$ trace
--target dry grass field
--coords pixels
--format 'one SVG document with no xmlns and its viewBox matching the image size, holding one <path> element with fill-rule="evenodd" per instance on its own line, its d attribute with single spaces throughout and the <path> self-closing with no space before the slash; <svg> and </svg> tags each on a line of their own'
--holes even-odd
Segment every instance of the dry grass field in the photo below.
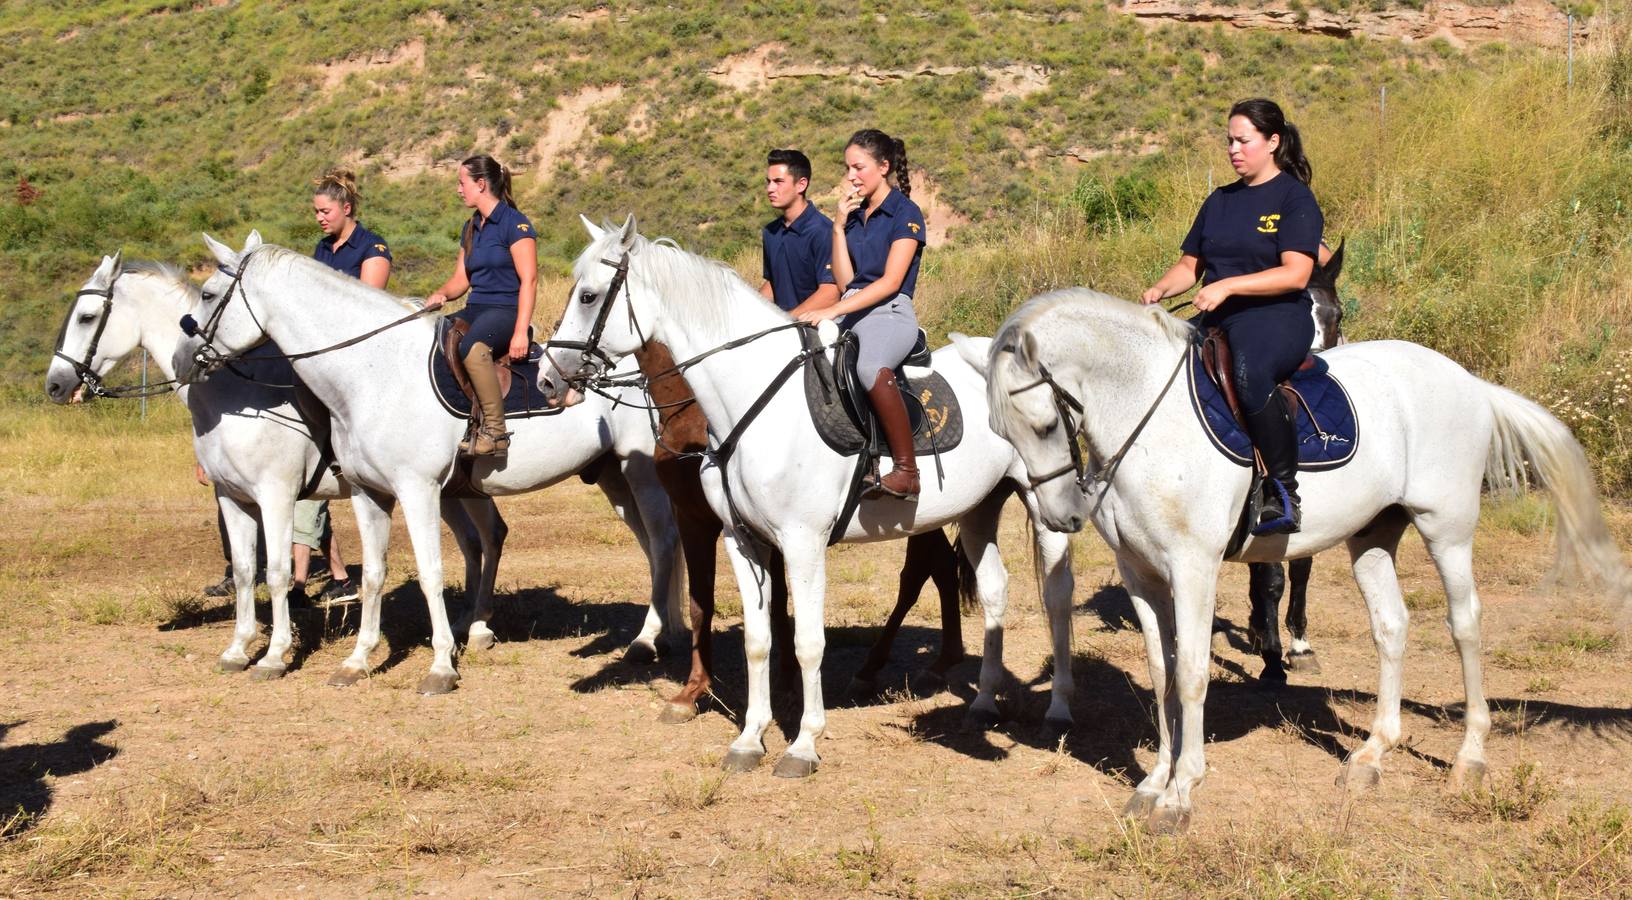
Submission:
<svg viewBox="0 0 1632 900">
<path fill-rule="evenodd" d="M 157 402 L 145 424 L 128 408 L 52 409 L 12 402 L 0 423 L 0 501 L 10 534 L 0 560 L 0 895 L 122 895 L 911 896 L 1625 896 L 1632 891 L 1632 787 L 1625 774 L 1632 742 L 1632 650 L 1612 617 L 1578 594 L 1541 592 L 1549 559 L 1544 504 L 1520 499 L 1492 507 L 1479 540 L 1476 571 L 1485 604 L 1486 682 L 1495 710 L 1488 792 L 1448 796 L 1443 775 L 1459 741 L 1460 677 L 1441 618 L 1444 598 L 1419 542 L 1408 536 L 1400 572 L 1414 619 L 1405 679 L 1407 746 L 1391 755 L 1380 790 L 1354 798 L 1333 784 L 1342 756 L 1365 736 L 1376 681 L 1364 610 L 1339 550 L 1319 558 L 1311 591 L 1311 635 L 1324 667 L 1273 693 L 1256 687 L 1257 659 L 1245 650 L 1245 569 L 1224 571 L 1208 708 L 1210 770 L 1189 835 L 1158 839 L 1122 823 L 1114 814 L 1151 761 L 1155 737 L 1142 644 L 1104 546 L 1091 535 L 1076 544 L 1075 732 L 1057 746 L 1039 738 L 1047 687 L 1045 625 L 1029 575 L 1017 506 L 1003 532 L 1014 578 L 1004 728 L 980 735 L 960 729 L 976 663 L 960 665 L 949 689 L 932 693 L 912 677 L 934 650 L 933 601 L 911 617 L 888 673 L 898 687 L 880 701 L 841 706 L 842 691 L 893 600 L 900 544 L 832 550 L 826 678 L 832 711 L 820 772 L 804 782 L 717 770 L 744 701 L 739 606 L 726 578 L 717 702 L 687 726 L 658 725 L 659 702 L 683 674 L 679 660 L 638 668 L 618 659 L 640 618 L 644 560 L 596 491 L 577 482 L 500 503 L 511 526 L 493 651 L 461 658 L 464 681 L 452 696 L 421 698 L 412 689 L 429 662 L 428 629 L 405 533 L 393 538 L 383 647 L 372 680 L 343 691 L 322 682 L 349 650 L 357 612 L 297 610 L 297 655 L 286 679 L 268 684 L 212 671 L 230 635 L 230 608 L 197 595 L 220 572 L 209 493 L 192 482 L 185 421 L 177 403 Z M 797 700 L 782 700 L 768 740 L 773 757 L 796 728 Z M 1632 542 L 1632 513 L 1611 513 L 1623 547 Z M 358 546 L 344 503 L 336 505 L 347 548 Z M 965 640 L 979 648 L 978 618 L 964 619 Z"/>
</svg>

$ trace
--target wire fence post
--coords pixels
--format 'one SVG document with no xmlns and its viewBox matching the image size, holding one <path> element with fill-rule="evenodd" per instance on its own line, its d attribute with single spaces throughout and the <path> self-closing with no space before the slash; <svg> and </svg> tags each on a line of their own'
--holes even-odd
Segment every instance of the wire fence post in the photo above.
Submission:
<svg viewBox="0 0 1632 900">
<path fill-rule="evenodd" d="M 145 422 L 147 414 L 148 358 L 148 350 L 144 347 L 142 351 L 142 362 L 141 383 L 142 391 L 140 399 L 140 411 L 141 419 Z"/>
</svg>

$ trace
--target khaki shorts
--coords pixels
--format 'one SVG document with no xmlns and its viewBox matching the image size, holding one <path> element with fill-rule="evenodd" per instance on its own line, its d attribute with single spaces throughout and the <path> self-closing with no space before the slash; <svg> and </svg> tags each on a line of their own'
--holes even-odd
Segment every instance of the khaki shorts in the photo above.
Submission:
<svg viewBox="0 0 1632 900">
<path fill-rule="evenodd" d="M 328 501 L 307 499 L 295 502 L 293 518 L 293 542 L 310 547 L 315 550 L 321 550 L 322 541 L 329 528 Z"/>
</svg>

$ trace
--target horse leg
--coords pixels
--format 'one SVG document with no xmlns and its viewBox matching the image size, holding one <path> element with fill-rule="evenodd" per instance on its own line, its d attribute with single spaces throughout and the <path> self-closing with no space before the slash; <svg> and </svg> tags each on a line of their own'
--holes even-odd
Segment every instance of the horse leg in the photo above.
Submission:
<svg viewBox="0 0 1632 900">
<path fill-rule="evenodd" d="M 481 568 L 481 540 L 469 515 L 459 501 L 444 495 L 440 500 L 441 519 L 447 526 L 465 562 L 464 594 L 469 608 L 453 625 L 455 632 L 468 632 L 478 617 L 475 605 L 475 593 L 480 588 Z M 476 648 L 467 644 L 468 649 L 486 649 L 486 647 Z"/>
<path fill-rule="evenodd" d="M 779 534 L 795 611 L 794 646 L 802 679 L 803 706 L 799 732 L 773 770 L 776 777 L 797 778 L 814 774 L 820 762 L 815 743 L 825 731 L 826 718 L 821 677 L 821 667 L 825 649 L 825 569 L 826 535 L 803 532 Z"/>
<path fill-rule="evenodd" d="M 652 542 L 637 496 L 621 468 L 603 470 L 596 482 L 635 537 L 639 546 L 648 559 L 651 578 L 651 588 L 646 614 L 640 631 L 625 651 L 623 659 L 638 666 L 655 662 L 659 654 L 658 639 L 665 631 L 664 611 L 668 602 L 674 568 L 674 545 L 668 545 L 668 558 L 659 558 L 663 549 Z"/>
<path fill-rule="evenodd" d="M 459 509 L 458 515 L 470 523 L 470 532 L 478 543 L 471 551 L 460 545 L 466 556 L 466 593 L 470 608 L 468 619 L 455 629 L 467 633 L 467 648 L 474 650 L 488 650 L 498 642 L 489 625 L 492 615 L 497 574 L 508 529 L 495 502 L 489 498 L 473 498 L 456 501 L 452 504 Z M 449 501 L 443 501 L 444 517 L 449 513 Z M 473 573 L 473 556 L 479 566 Z"/>
<path fill-rule="evenodd" d="M 650 606 L 662 617 L 662 631 L 655 639 L 655 649 L 664 656 L 685 646 L 690 637 L 685 619 L 686 609 L 685 594 L 686 578 L 677 522 L 672 503 L 657 474 L 655 461 L 650 457 L 641 455 L 630 458 L 624 467 L 624 474 L 642 523 L 647 540 L 649 563 L 652 569 L 654 591 Z"/>
<path fill-rule="evenodd" d="M 387 495 L 359 489 L 353 491 L 352 504 L 359 532 L 362 573 L 360 587 L 360 616 L 356 644 L 352 653 L 328 681 L 331 686 L 350 686 L 368 675 L 369 668 L 368 657 L 380 640 L 381 597 L 386 571 L 386 552 L 388 548 L 394 499 Z"/>
<path fill-rule="evenodd" d="M 235 626 L 232 640 L 218 661 L 217 670 L 226 673 L 242 672 L 249 666 L 248 645 L 258 634 L 254 601 L 258 524 L 254 515 L 237 500 L 218 492 L 217 499 L 225 524 L 232 565 L 235 590 Z"/>
<path fill-rule="evenodd" d="M 1175 688 L 1180 709 L 1177 736 L 1178 754 L 1167 786 L 1146 822 L 1153 833 L 1178 833 L 1188 828 L 1193 807 L 1192 794 L 1206 775 L 1205 755 L 1204 705 L 1210 676 L 1212 629 L 1216 598 L 1217 561 L 1212 560 L 1175 560 L 1171 568 L 1175 675 L 1171 683 Z"/>
<path fill-rule="evenodd" d="M 1482 685 L 1480 620 L 1481 607 L 1472 575 L 1472 542 L 1477 516 L 1476 507 L 1473 514 L 1453 528 L 1420 515 L 1415 523 L 1440 574 L 1446 591 L 1448 605 L 1447 622 L 1461 659 L 1465 696 L 1464 739 L 1450 773 L 1449 788 L 1456 792 L 1478 788 L 1486 771 L 1485 742 L 1490 726 L 1490 716 Z"/>
<path fill-rule="evenodd" d="M 936 568 L 943 560 L 938 557 L 939 548 L 945 548 L 948 557 L 943 561 L 951 565 L 951 605 L 954 616 L 951 627 L 959 643 L 957 651 L 961 658 L 961 633 L 957 627 L 956 560 L 942 530 L 908 536 L 905 560 L 900 573 L 897 600 L 879 636 L 870 649 L 866 660 L 852 679 L 848 692 L 851 697 L 859 699 L 870 697 L 877 693 L 877 675 L 888 661 L 894 643 L 906 616 L 916 603 L 925 584 L 938 573 Z M 957 660 L 947 662 L 947 646 L 946 597 L 943 592 L 942 602 L 943 628 L 941 655 L 930 671 L 937 676 L 942 676 Z"/>
<path fill-rule="evenodd" d="M 951 668 L 961 663 L 966 657 L 961 628 L 961 598 L 959 593 L 957 571 L 957 552 L 946 538 L 944 530 L 938 529 L 934 532 L 916 536 L 919 556 L 928 556 L 929 577 L 935 584 L 939 597 L 942 637 L 940 652 L 935 662 L 930 665 L 929 672 L 944 680 Z M 910 558 L 914 553 L 914 543 L 909 541 L 908 552 Z M 922 586 L 921 582 L 913 591 L 915 597 Z"/>
<path fill-rule="evenodd" d="M 1282 660 L 1282 647 L 1280 638 L 1278 607 L 1285 588 L 1285 577 L 1280 563 L 1251 563 L 1249 567 L 1249 593 L 1252 609 L 1249 619 L 1249 635 L 1252 648 L 1258 652 L 1265 665 L 1258 679 L 1262 687 L 1279 687 L 1287 685 L 1287 676 Z"/>
<path fill-rule="evenodd" d="M 736 575 L 743 608 L 743 628 L 747 675 L 747 706 L 743 718 L 743 729 L 722 762 L 723 769 L 735 772 L 751 772 L 763 759 L 766 753 L 762 735 L 772 720 L 769 659 L 772 639 L 769 610 L 761 588 L 766 576 L 764 568 L 741 542 L 751 539 L 728 527 L 723 533 L 726 550 Z"/>
<path fill-rule="evenodd" d="M 799 664 L 795 650 L 795 632 L 790 614 L 785 559 L 778 548 L 766 548 L 763 557 L 770 596 L 770 619 L 775 675 L 772 688 L 783 694 L 794 691 L 800 680 Z"/>
<path fill-rule="evenodd" d="M 1375 644 L 1379 657 L 1379 685 L 1375 715 L 1370 734 L 1361 747 L 1351 753 L 1338 780 L 1352 790 L 1359 791 L 1373 787 L 1381 781 L 1383 755 L 1398 743 L 1401 729 L 1400 720 L 1403 663 L 1409 614 L 1403 602 L 1395 566 L 1395 557 L 1399 541 L 1407 524 L 1407 518 L 1399 508 L 1392 506 L 1347 541 L 1354 574 L 1369 611 Z"/>
<path fill-rule="evenodd" d="M 716 543 L 723 526 L 699 493 L 677 492 L 671 488 L 688 581 L 692 646 L 690 674 L 681 691 L 668 701 L 661 715 L 661 721 L 671 724 L 686 722 L 696 717 L 698 703 L 711 687 L 712 659 L 712 621 L 715 610 Z M 695 482 L 695 465 L 691 476 Z"/>
<path fill-rule="evenodd" d="M 266 547 L 266 581 L 270 596 L 273 625 L 267 648 L 263 656 L 250 671 L 253 679 L 268 680 L 282 677 L 286 671 L 285 656 L 293 645 L 288 598 L 291 581 L 291 548 L 293 537 L 293 497 L 286 492 L 281 501 L 275 500 L 259 504 Z"/>
<path fill-rule="evenodd" d="M 966 718 L 966 728 L 987 730 L 997 726 L 1001 718 L 996 702 L 996 694 L 1004 679 L 1003 649 L 1008 577 L 998 549 L 996 538 L 1002 504 L 1007 498 L 1007 492 L 999 491 L 980 503 L 960 520 L 960 543 L 967 565 L 972 572 L 984 619 L 984 645 L 976 699 L 972 702 Z"/>
<path fill-rule="evenodd" d="M 399 489 L 399 498 L 412 543 L 418 572 L 418 580 L 427 605 L 432 631 L 433 662 L 429 672 L 416 688 L 420 694 L 433 695 L 451 692 L 457 685 L 459 676 L 454 664 L 455 643 L 444 601 L 440 522 L 438 512 L 440 486 L 432 481 L 421 484 L 411 484 Z"/>
<path fill-rule="evenodd" d="M 1074 580 L 1070 564 L 1070 545 L 1068 535 L 1050 530 L 1043 524 L 1037 499 L 1030 491 L 1024 491 L 1019 495 L 1026 506 L 1033 534 L 1035 571 L 1039 581 L 1039 591 L 1049 622 L 1052 647 L 1053 668 L 1051 682 L 1051 701 L 1045 716 L 1044 734 L 1051 743 L 1056 743 L 1070 731 L 1075 723 L 1070 709 L 1075 687 L 1071 669 L 1072 623 Z"/>
<path fill-rule="evenodd" d="M 1175 687 L 1168 674 L 1174 671 L 1174 624 L 1172 620 L 1172 595 L 1166 585 L 1137 571 L 1119 558 L 1118 568 L 1140 626 L 1147 650 L 1147 664 L 1152 687 L 1158 736 L 1158 747 L 1153 768 L 1138 785 L 1121 812 L 1124 817 L 1143 819 L 1151 814 L 1170 781 L 1173 761 L 1173 737 L 1178 727 L 1173 715 L 1177 708 L 1173 694 Z"/>
<path fill-rule="evenodd" d="M 1319 674 L 1321 670 L 1318 658 L 1306 638 L 1307 625 L 1306 612 L 1307 590 L 1313 563 L 1312 556 L 1288 562 L 1290 589 L 1286 617 L 1289 639 L 1287 651 L 1287 665 L 1291 669 Z"/>
</svg>

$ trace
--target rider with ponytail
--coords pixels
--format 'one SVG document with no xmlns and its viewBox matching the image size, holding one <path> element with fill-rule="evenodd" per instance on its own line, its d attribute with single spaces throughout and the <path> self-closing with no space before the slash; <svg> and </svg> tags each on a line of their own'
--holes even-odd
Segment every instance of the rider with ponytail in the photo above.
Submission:
<svg viewBox="0 0 1632 900">
<path fill-rule="evenodd" d="M 1252 98 L 1234 104 L 1227 120 L 1229 158 L 1240 180 L 1216 189 L 1205 201 L 1181 247 L 1181 259 L 1140 298 L 1148 305 L 1181 294 L 1202 280 L 1203 286 L 1192 302 L 1201 313 L 1200 327 L 1221 329 L 1228 341 L 1233 357 L 1232 376 L 1248 430 L 1269 477 L 1286 489 L 1288 503 L 1282 509 L 1279 496 L 1268 498 L 1260 527 L 1284 518 L 1284 523 L 1254 533 L 1289 533 L 1297 531 L 1302 520 L 1296 480 L 1298 460 L 1294 415 L 1276 386 L 1294 373 L 1307 355 L 1314 335 L 1310 296 L 1305 289 L 1320 253 L 1324 217 L 1309 186 L 1312 173 L 1298 132 L 1273 101 Z"/>
<path fill-rule="evenodd" d="M 910 199 L 910 176 L 904 143 L 876 129 L 864 129 L 851 136 L 844 153 L 846 173 L 834 222 L 832 261 L 835 280 L 845 291 L 836 304 L 800 312 L 799 319 L 811 323 L 837 318 L 841 327 L 852 332 L 859 342 L 855 371 L 861 383 L 870 386 L 868 395 L 891 450 L 895 468 L 883 477 L 869 482 L 866 492 L 915 500 L 920 489 L 911 424 L 893 371 L 911 354 L 919 331 L 912 302 L 926 235 L 922 211 Z"/>
<path fill-rule="evenodd" d="M 383 289 L 389 279 L 392 257 L 386 242 L 359 222 L 360 198 L 354 173 L 345 169 L 333 169 L 313 182 L 313 209 L 316 220 L 323 233 L 314 251 L 314 258 L 337 270 L 358 278 L 371 286 Z"/>
<path fill-rule="evenodd" d="M 459 168 L 458 192 L 466 207 L 474 211 L 462 230 L 455 271 L 443 286 L 427 298 L 426 305 L 434 308 L 469 291 L 466 305 L 455 317 L 469 322 L 471 328 L 459 346 L 481 411 L 481 427 L 469 444 L 462 443 L 460 449 L 477 456 L 502 455 L 509 445 L 494 359 L 495 354 L 519 361 L 528 357 L 529 328 L 536 299 L 537 268 L 535 231 L 529 219 L 514 208 L 509 172 L 490 156 L 478 155 L 466 159 Z"/>
</svg>

